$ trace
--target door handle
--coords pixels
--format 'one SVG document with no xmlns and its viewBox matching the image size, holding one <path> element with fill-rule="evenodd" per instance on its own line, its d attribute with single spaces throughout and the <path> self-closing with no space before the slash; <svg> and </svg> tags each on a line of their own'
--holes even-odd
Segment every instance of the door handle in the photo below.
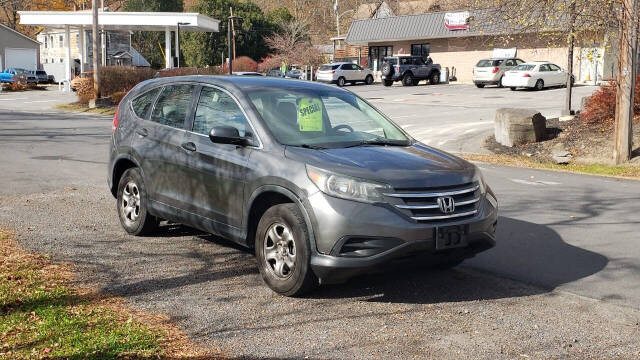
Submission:
<svg viewBox="0 0 640 360">
<path fill-rule="evenodd" d="M 137 129 L 136 132 L 139 136 L 144 137 L 148 136 L 148 130 L 145 128 L 140 128 L 142 129 Z"/>
<path fill-rule="evenodd" d="M 196 151 L 196 145 L 192 142 L 188 142 L 181 144 L 181 147 L 185 150 L 191 152 Z"/>
</svg>

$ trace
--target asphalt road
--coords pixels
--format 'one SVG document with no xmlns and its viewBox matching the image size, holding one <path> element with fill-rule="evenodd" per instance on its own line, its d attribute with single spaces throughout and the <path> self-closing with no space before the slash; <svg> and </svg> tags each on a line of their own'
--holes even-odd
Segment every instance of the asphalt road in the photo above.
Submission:
<svg viewBox="0 0 640 360">
<path fill-rule="evenodd" d="M 0 102 L 0 225 L 15 230 L 23 246 L 78 265 L 79 281 L 128 299 L 131 304 L 144 310 L 169 314 L 197 342 L 236 355 L 265 357 L 360 358 L 514 358 L 524 355 L 536 358 L 563 357 L 631 358 L 640 355 L 640 240 L 640 182 L 481 164 L 485 177 L 499 197 L 501 205 L 497 246 L 455 269 L 441 272 L 408 269 L 356 279 L 346 284 L 324 288 L 304 299 L 290 299 L 276 296 L 262 284 L 252 255 L 221 239 L 180 226 L 165 225 L 157 236 L 137 239 L 123 234 L 116 217 L 114 202 L 104 183 L 111 118 L 64 113 L 40 107 L 31 99 Z M 38 96 L 64 101 L 52 92 Z M 0 94 L 0 99 L 11 99 L 12 94 Z"/>
</svg>

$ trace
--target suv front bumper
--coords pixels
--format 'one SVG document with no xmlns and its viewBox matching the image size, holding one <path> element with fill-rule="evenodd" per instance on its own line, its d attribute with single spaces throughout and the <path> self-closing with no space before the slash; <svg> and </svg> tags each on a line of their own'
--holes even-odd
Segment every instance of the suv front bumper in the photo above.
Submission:
<svg viewBox="0 0 640 360">
<path fill-rule="evenodd" d="M 308 198 L 314 214 L 314 230 L 316 245 L 311 257 L 311 267 L 322 283 L 342 282 L 358 274 L 384 269 L 388 264 L 397 260 L 415 261 L 427 264 L 436 264 L 440 261 L 449 258 L 469 258 L 480 252 L 495 246 L 495 233 L 497 222 L 497 211 L 483 194 L 478 214 L 471 218 L 443 223 L 421 223 L 410 220 L 404 215 L 394 210 L 391 206 L 366 204 L 331 197 L 319 192 Z M 440 250 L 436 248 L 435 235 L 438 227 L 458 225 L 466 229 L 466 246 Z"/>
</svg>

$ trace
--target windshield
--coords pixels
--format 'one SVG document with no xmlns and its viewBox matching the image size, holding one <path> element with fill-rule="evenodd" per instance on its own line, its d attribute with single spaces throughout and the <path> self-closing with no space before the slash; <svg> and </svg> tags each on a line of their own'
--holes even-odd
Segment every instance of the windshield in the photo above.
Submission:
<svg viewBox="0 0 640 360">
<path fill-rule="evenodd" d="M 535 67 L 535 65 L 531 65 L 523 64 L 524 65 L 519 65 L 513 68 L 512 71 L 529 71 L 534 69 Z"/>
<path fill-rule="evenodd" d="M 504 61 L 502 60 L 480 60 L 476 65 L 476 67 L 493 67 L 498 66 Z"/>
<path fill-rule="evenodd" d="M 247 92 L 249 97 L 278 142 L 285 145 L 327 148 L 337 148 L 369 143 L 383 145 L 409 145 L 410 141 L 403 132 L 367 103 L 352 93 L 330 89 L 326 90 L 310 90 L 298 88 L 293 89 L 271 88 L 263 88 Z"/>
</svg>

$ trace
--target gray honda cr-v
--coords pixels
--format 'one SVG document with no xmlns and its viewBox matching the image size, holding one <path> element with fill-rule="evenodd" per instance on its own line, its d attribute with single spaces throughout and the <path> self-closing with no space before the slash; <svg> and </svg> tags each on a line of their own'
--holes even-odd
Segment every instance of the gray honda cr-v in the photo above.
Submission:
<svg viewBox="0 0 640 360">
<path fill-rule="evenodd" d="M 494 195 L 475 166 L 459 158 L 418 143 L 367 102 L 349 91 L 326 85 L 293 80 L 245 77 L 192 76 L 155 79 L 141 83 L 123 98 L 114 118 L 108 180 L 122 225 L 128 233 L 136 235 L 148 234 L 156 229 L 160 220 L 177 222 L 227 238 L 254 249 L 263 279 L 276 293 L 298 295 L 321 283 L 342 281 L 362 271 L 380 270 L 394 260 L 409 259 L 420 263 L 452 266 L 494 245 L 498 205 Z"/>
</svg>

